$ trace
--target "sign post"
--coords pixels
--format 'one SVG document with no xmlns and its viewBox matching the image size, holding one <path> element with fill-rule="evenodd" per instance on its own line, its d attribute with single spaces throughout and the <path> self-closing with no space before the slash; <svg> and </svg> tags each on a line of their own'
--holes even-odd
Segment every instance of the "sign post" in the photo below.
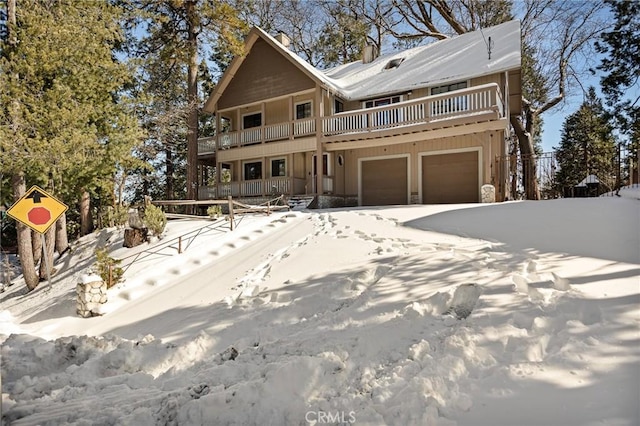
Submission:
<svg viewBox="0 0 640 426">
<path fill-rule="evenodd" d="M 7 210 L 7 214 L 11 217 L 41 234 L 43 250 L 43 258 L 45 265 L 49 287 L 51 287 L 50 271 L 51 267 L 50 260 L 47 255 L 47 250 L 45 234 L 49 229 L 69 207 L 38 186 L 34 185 L 17 201 Z"/>
</svg>

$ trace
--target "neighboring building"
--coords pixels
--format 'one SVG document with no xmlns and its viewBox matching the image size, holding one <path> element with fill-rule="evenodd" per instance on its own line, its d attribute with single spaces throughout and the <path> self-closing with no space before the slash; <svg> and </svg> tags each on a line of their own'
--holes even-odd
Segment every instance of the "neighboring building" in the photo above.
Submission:
<svg viewBox="0 0 640 426">
<path fill-rule="evenodd" d="M 314 68 L 288 49 L 288 39 L 282 35 L 275 38 L 258 28 L 253 28 L 246 39 L 245 54 L 234 59 L 205 103 L 204 112 L 216 115 L 217 137 L 199 139 L 199 198 L 267 197 L 273 194 L 299 195 L 310 194 L 322 195 L 320 205 L 371 205 L 479 202 L 482 184 L 494 184 L 498 202 L 506 197 L 508 171 L 497 166 L 496 158 L 506 155 L 509 117 L 521 111 L 521 58 L 519 21 L 511 21 L 500 25 L 378 58 L 370 47 L 366 48 L 362 60 L 323 71 Z"/>
<path fill-rule="evenodd" d="M 601 183 L 597 176 L 590 173 L 586 178 L 572 188 L 565 188 L 571 191 L 565 191 L 565 197 L 597 197 L 601 195 L 600 193 Z"/>
</svg>

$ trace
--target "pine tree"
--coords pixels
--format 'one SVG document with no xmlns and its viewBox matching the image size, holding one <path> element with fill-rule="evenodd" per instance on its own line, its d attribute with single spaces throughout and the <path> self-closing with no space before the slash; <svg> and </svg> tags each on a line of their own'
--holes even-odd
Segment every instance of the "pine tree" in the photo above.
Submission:
<svg viewBox="0 0 640 426">
<path fill-rule="evenodd" d="M 614 27 L 609 31 L 602 32 L 600 41 L 596 42 L 596 49 L 605 56 L 598 68 L 606 73 L 601 80 L 601 86 L 608 105 L 612 107 L 613 113 L 620 125 L 620 130 L 624 133 L 630 134 L 634 123 L 640 119 L 640 2 L 636 1 L 616 0 L 605 0 L 614 13 Z"/>
<path fill-rule="evenodd" d="M 199 58 L 222 46 L 235 54 L 242 52 L 242 41 L 239 37 L 243 32 L 245 25 L 238 17 L 238 12 L 231 1 L 179 0 L 122 0 L 134 17 L 133 26 L 143 27 L 143 34 L 137 45 L 139 56 L 147 61 L 146 76 L 150 82 L 162 82 L 162 75 L 171 79 L 170 94 L 175 95 L 178 90 L 182 90 L 182 96 L 165 99 L 174 102 L 185 99 L 181 105 L 165 104 L 165 114 L 173 115 L 186 111 L 186 119 L 181 121 L 186 132 L 186 155 L 184 165 L 186 178 L 184 191 L 187 199 L 197 199 L 197 161 L 198 117 L 200 101 L 198 89 L 198 70 L 200 63 Z M 176 165 L 182 167 L 182 163 L 171 156 L 176 152 L 165 148 L 165 158 L 167 185 L 171 186 L 174 182 L 172 176 L 180 171 L 171 169 Z M 172 193 L 182 192 L 175 188 L 168 187 L 167 192 Z M 174 80 L 180 77 L 184 88 L 180 88 Z M 155 100 L 162 101 L 156 96 Z"/>
<path fill-rule="evenodd" d="M 332 19 L 326 21 L 323 27 L 318 40 L 316 48 L 319 54 L 323 67 L 329 67 L 351 62 L 361 59 L 362 50 L 367 43 L 367 35 L 371 27 L 366 22 L 360 19 L 354 8 L 357 2 L 351 1 L 343 0 L 338 2 L 331 2 L 325 6 L 328 14 Z M 381 46 L 375 46 L 379 50 Z"/>
<path fill-rule="evenodd" d="M 604 56 L 599 67 L 605 74 L 601 79 L 601 88 L 621 136 L 626 137 L 625 145 L 629 152 L 623 166 L 636 183 L 638 179 L 638 162 L 640 155 L 640 2 L 636 1 L 614 0 L 605 0 L 612 10 L 614 17 L 614 25 L 610 30 L 602 33 L 601 38 L 596 44 L 596 49 Z"/>
<path fill-rule="evenodd" d="M 576 112 L 567 117 L 563 125 L 560 146 L 555 150 L 559 168 L 555 178 L 558 189 L 566 194 L 570 194 L 572 189 L 589 175 L 593 175 L 597 177 L 603 190 L 608 191 L 614 189 L 616 183 L 615 168 L 616 143 L 613 134 L 613 127 L 600 100 L 597 96 L 594 88 L 590 86 L 585 100 Z"/>
<path fill-rule="evenodd" d="M 85 213 L 90 213 L 87 201 L 94 197 L 113 193 L 112 178 L 118 165 L 127 158 L 140 133 L 122 90 L 132 76 L 127 66 L 116 59 L 113 49 L 122 41 L 119 23 L 121 9 L 104 2 L 90 2 L 21 0 L 15 8 L 15 22 L 10 23 L 11 38 L 0 46 L 0 158 L 3 172 L 12 175 L 14 198 L 19 198 L 24 192 L 27 182 L 47 186 L 54 181 L 56 195 L 71 206 L 84 200 Z M 30 236 L 20 225 L 18 231 L 20 257 L 27 287 L 32 290 L 39 282 L 34 270 L 33 253 L 29 256 Z M 85 215 L 86 222 L 92 217 Z"/>
</svg>

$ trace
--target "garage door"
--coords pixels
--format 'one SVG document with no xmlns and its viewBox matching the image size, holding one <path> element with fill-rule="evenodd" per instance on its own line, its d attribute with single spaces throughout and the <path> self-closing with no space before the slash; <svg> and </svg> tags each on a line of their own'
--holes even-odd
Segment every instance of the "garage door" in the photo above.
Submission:
<svg viewBox="0 0 640 426">
<path fill-rule="evenodd" d="M 422 198 L 424 204 L 460 203 L 479 202 L 478 163 L 478 151 L 436 155 L 422 156 Z"/>
<path fill-rule="evenodd" d="M 407 157 L 402 158 L 371 160 L 362 161 L 361 168 L 362 205 L 384 205 L 407 204 L 408 198 Z"/>
</svg>

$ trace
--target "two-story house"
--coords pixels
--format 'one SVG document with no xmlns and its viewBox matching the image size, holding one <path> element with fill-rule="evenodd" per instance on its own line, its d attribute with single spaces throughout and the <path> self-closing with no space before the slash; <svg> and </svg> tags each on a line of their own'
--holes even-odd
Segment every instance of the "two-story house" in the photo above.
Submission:
<svg viewBox="0 0 640 426">
<path fill-rule="evenodd" d="M 510 115 L 521 111 L 521 50 L 519 21 L 510 22 L 377 58 L 372 48 L 366 48 L 362 60 L 326 70 L 316 69 L 290 50 L 286 36 L 272 37 L 259 28 L 253 28 L 247 37 L 244 54 L 234 59 L 207 100 L 203 111 L 216 115 L 217 136 L 199 140 L 199 198 L 266 197 L 276 194 L 296 195 L 313 194 L 320 198 L 320 205 L 380 205 L 422 203 L 460 203 L 480 201 L 482 185 L 493 184 L 498 202 L 506 197 L 507 171 L 496 159 L 506 154 Z"/>
</svg>

